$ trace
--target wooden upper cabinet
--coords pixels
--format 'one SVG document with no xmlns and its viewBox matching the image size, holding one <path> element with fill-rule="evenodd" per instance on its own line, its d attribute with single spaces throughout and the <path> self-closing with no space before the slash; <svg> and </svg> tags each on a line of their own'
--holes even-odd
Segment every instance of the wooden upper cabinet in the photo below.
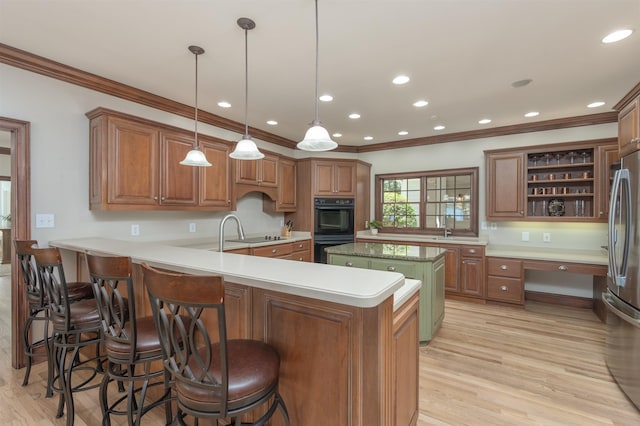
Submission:
<svg viewBox="0 0 640 426">
<path fill-rule="evenodd" d="M 186 166 L 179 164 L 193 147 L 193 136 L 182 133 L 167 131 L 160 131 L 160 152 L 161 156 L 160 183 L 160 198 L 159 200 L 161 205 L 173 205 L 196 206 L 198 199 L 198 191 L 197 178 L 198 168 Z"/>
<path fill-rule="evenodd" d="M 314 195 L 319 196 L 345 196 L 354 197 L 356 193 L 356 164 L 352 161 L 336 161 L 314 161 L 313 168 Z"/>
<path fill-rule="evenodd" d="M 617 144 L 598 146 L 598 155 L 599 159 L 598 164 L 599 169 L 598 173 L 601 177 L 599 180 L 599 186 L 597 205 L 598 218 L 605 220 L 608 220 L 609 208 L 609 203 L 611 188 L 613 181 L 612 167 L 620 158 L 620 156 Z"/>
<path fill-rule="evenodd" d="M 620 111 L 618 117 L 618 142 L 620 155 L 623 156 L 636 151 L 640 149 L 640 97 L 638 97 Z"/>
<path fill-rule="evenodd" d="M 274 187 L 278 186 L 278 156 L 270 154 L 265 154 L 265 157 L 259 160 L 235 160 L 236 178 L 235 183 L 263 186 Z"/>
<path fill-rule="evenodd" d="M 277 197 L 274 201 L 268 197 L 263 197 L 263 211 L 270 212 L 292 212 L 296 211 L 297 205 L 297 196 L 296 192 L 297 178 L 297 167 L 295 161 L 281 156 L 278 161 L 278 172 L 277 174 L 279 181 L 277 188 Z"/>
<path fill-rule="evenodd" d="M 199 144 L 201 149 L 212 166 L 199 168 L 199 205 L 203 206 L 219 208 L 222 210 L 234 210 L 232 199 L 232 192 L 230 176 L 231 165 L 230 152 L 230 145 L 208 137 L 200 136 Z"/>
<path fill-rule="evenodd" d="M 193 133 L 103 108 L 99 108 L 87 113 L 90 123 L 90 181 L 89 188 L 90 208 L 97 210 L 231 210 L 230 170 L 228 157 L 229 145 L 215 138 L 203 137 L 207 142 L 199 142 L 210 162 L 218 167 L 208 168 L 189 167 L 179 164 L 193 146 Z"/>
<path fill-rule="evenodd" d="M 146 205 L 151 206 L 158 204 L 159 187 L 158 183 L 159 171 L 159 157 L 158 130 L 152 126 L 115 118 L 108 118 L 108 131 L 106 141 L 107 147 L 107 203 L 114 204 Z"/>
<path fill-rule="evenodd" d="M 496 219 L 524 217 L 524 188 L 525 184 L 524 165 L 524 153 L 495 153 L 487 154 L 486 159 L 487 179 L 486 208 L 487 220 Z"/>
</svg>

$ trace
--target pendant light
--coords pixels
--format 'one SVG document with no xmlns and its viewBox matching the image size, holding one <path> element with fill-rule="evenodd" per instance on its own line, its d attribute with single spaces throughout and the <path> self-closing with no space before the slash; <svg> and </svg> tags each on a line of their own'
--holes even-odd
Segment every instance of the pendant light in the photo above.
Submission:
<svg viewBox="0 0 640 426">
<path fill-rule="evenodd" d="M 188 48 L 195 56 L 195 121 L 194 144 L 193 149 L 188 152 L 184 160 L 181 161 L 180 164 L 190 166 L 194 166 L 207 167 L 213 165 L 208 162 L 203 152 L 199 149 L 197 125 L 198 125 L 198 56 L 206 52 L 200 46 L 189 46 Z"/>
<path fill-rule="evenodd" d="M 248 30 L 255 28 L 255 22 L 248 18 L 239 18 L 236 23 L 245 31 L 245 133 L 241 140 L 237 144 L 234 151 L 229 156 L 232 158 L 240 160 L 256 160 L 264 158 L 264 154 L 260 152 L 258 148 L 249 135 L 248 130 L 248 40 Z"/>
<path fill-rule="evenodd" d="M 297 148 L 306 151 L 328 151 L 336 148 L 339 145 L 331 139 L 328 132 L 321 124 L 318 117 L 318 64 L 319 60 L 318 35 L 318 0 L 315 0 L 316 50 L 315 103 L 315 117 L 305 135 L 304 139 L 297 144 Z"/>
</svg>

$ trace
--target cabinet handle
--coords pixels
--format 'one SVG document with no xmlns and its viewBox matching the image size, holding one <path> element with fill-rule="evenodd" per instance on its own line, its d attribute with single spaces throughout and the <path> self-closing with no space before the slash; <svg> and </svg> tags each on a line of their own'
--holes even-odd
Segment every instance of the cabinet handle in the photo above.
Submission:
<svg viewBox="0 0 640 426">
<path fill-rule="evenodd" d="M 603 216 L 604 214 L 603 210 L 602 212 L 601 210 L 599 213 L 600 216 Z"/>
<path fill-rule="evenodd" d="M 636 138 L 632 138 L 629 143 L 631 144 L 640 142 L 640 137 L 634 137 Z"/>
<path fill-rule="evenodd" d="M 568 266 L 564 265 L 561 265 L 557 268 L 561 271 L 567 271 L 569 269 Z"/>
<path fill-rule="evenodd" d="M 389 271 L 394 272 L 396 270 L 395 266 L 388 266 L 387 269 Z"/>
<path fill-rule="evenodd" d="M 161 197 L 161 200 L 164 201 L 165 199 L 165 197 Z"/>
<path fill-rule="evenodd" d="M 157 201 L 159 199 L 157 198 L 159 197 L 155 196 L 152 198 Z"/>
<path fill-rule="evenodd" d="M 272 249 L 272 253 L 275 253 L 273 254 L 277 253 L 278 250 L 276 249 Z"/>
<path fill-rule="evenodd" d="M 520 215 L 524 215 L 524 211 L 522 209 L 520 212 Z"/>
<path fill-rule="evenodd" d="M 471 249 L 470 248 L 469 253 L 474 254 L 476 253 L 476 250 L 475 249 Z"/>
<path fill-rule="evenodd" d="M 354 266 L 352 265 L 354 264 L 350 261 L 347 261 L 345 264 L 345 266 L 350 267 Z"/>
<path fill-rule="evenodd" d="M 299 244 L 299 248 L 303 248 L 303 244 Z"/>
<path fill-rule="evenodd" d="M 500 290 L 503 291 L 508 291 L 508 287 L 504 285 L 500 287 Z"/>
<path fill-rule="evenodd" d="M 504 265 L 500 265 L 500 269 L 503 270 L 507 270 L 508 268 L 508 266 L 503 264 Z"/>
</svg>

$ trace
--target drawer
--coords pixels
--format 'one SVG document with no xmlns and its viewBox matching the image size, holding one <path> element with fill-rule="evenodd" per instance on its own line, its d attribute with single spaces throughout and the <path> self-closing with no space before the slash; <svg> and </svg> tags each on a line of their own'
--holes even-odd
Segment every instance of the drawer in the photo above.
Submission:
<svg viewBox="0 0 640 426">
<path fill-rule="evenodd" d="M 292 253 L 292 243 L 287 243 L 285 244 L 281 244 L 258 247 L 252 248 L 252 253 L 254 256 L 271 257 L 281 257 L 286 256 Z"/>
<path fill-rule="evenodd" d="M 332 254 L 328 254 L 328 263 L 334 265 L 360 268 L 369 269 L 369 259 L 364 257 L 350 256 L 338 255 Z"/>
<path fill-rule="evenodd" d="M 566 262 L 531 260 L 525 260 L 525 268 L 530 269 L 548 271 L 554 271 L 567 272 L 599 276 L 605 276 L 607 273 L 607 265 L 598 265 Z"/>
<path fill-rule="evenodd" d="M 371 269 L 384 271 L 397 272 L 402 273 L 405 277 L 413 279 L 421 279 L 421 273 L 416 263 L 412 262 L 404 262 L 391 259 L 379 259 L 371 259 Z"/>
<path fill-rule="evenodd" d="M 522 280 L 514 278 L 507 278 L 490 276 L 488 279 L 487 286 L 487 298 L 492 300 L 510 302 L 523 304 L 523 285 Z"/>
<path fill-rule="evenodd" d="M 483 257 L 484 255 L 484 247 L 480 246 L 462 246 L 461 251 L 462 257 Z"/>
<path fill-rule="evenodd" d="M 296 251 L 287 256 L 286 259 L 290 260 L 306 262 L 311 262 L 311 254 L 309 250 L 305 251 Z"/>
<path fill-rule="evenodd" d="M 305 240 L 303 241 L 298 241 L 290 243 L 292 246 L 292 250 L 293 252 L 304 251 L 310 251 L 310 240 Z"/>
<path fill-rule="evenodd" d="M 491 276 L 509 277 L 516 278 L 522 278 L 522 260 L 501 258 L 488 257 L 487 260 L 487 274 Z"/>
</svg>

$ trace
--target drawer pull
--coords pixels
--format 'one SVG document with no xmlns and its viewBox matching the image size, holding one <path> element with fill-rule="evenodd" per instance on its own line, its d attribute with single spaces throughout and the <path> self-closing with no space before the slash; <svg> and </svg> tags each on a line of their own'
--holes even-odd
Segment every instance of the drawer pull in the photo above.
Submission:
<svg viewBox="0 0 640 426">
<path fill-rule="evenodd" d="M 350 267 L 354 266 L 352 265 L 354 264 L 350 261 L 347 261 L 345 264 L 345 266 Z"/>
<path fill-rule="evenodd" d="M 476 253 L 476 250 L 475 249 L 471 249 L 470 248 L 469 253 L 474 254 Z"/>
<path fill-rule="evenodd" d="M 388 266 L 387 269 L 389 271 L 394 272 L 396 270 L 395 266 Z"/>
<path fill-rule="evenodd" d="M 632 138 L 630 141 L 631 144 L 640 142 L 640 137 L 635 137 L 637 138 Z"/>
<path fill-rule="evenodd" d="M 508 291 L 508 287 L 504 285 L 500 287 L 500 290 L 503 291 Z"/>
<path fill-rule="evenodd" d="M 299 244 L 299 248 L 303 248 L 303 244 Z"/>
<path fill-rule="evenodd" d="M 273 254 L 277 253 L 278 250 L 276 249 L 272 249 L 272 253 L 275 253 Z"/>
<path fill-rule="evenodd" d="M 500 265 L 500 269 L 503 270 L 507 270 L 508 268 L 508 266 L 503 264 L 504 265 Z"/>
<path fill-rule="evenodd" d="M 564 271 L 568 271 L 569 267 L 568 269 L 568 266 L 564 265 L 560 265 L 558 268 L 559 270 Z"/>
</svg>

